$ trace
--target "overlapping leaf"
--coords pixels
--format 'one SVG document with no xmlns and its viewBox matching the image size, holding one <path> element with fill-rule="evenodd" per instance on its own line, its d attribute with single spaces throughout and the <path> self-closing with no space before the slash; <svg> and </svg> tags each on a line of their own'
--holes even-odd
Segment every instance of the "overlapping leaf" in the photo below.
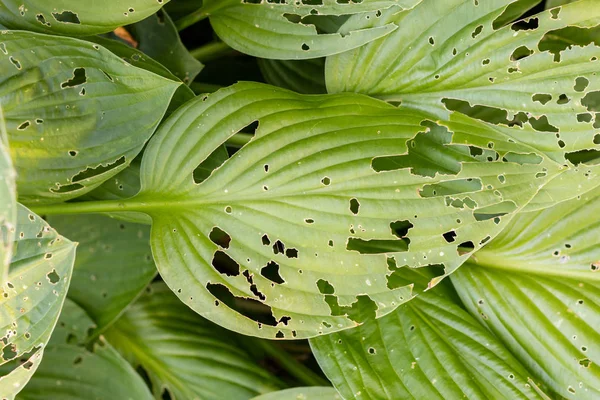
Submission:
<svg viewBox="0 0 600 400">
<path fill-rule="evenodd" d="M 398 268 L 443 264 L 448 275 L 466 259 L 468 253 L 496 235 L 513 213 L 528 203 L 541 186 L 564 169 L 529 144 L 530 137 L 521 132 L 506 131 L 457 114 L 445 124 L 451 129 L 427 121 L 427 116 L 360 95 L 304 96 L 265 85 L 242 83 L 188 103 L 168 119 L 147 148 L 142 164 L 140 194 L 123 203 L 122 211 L 142 211 L 152 216 L 152 251 L 163 278 L 185 303 L 207 318 L 236 331 L 259 336 L 283 338 L 309 337 L 358 325 L 369 314 L 383 316 L 411 297 L 410 287 L 390 285 L 389 278 Z M 199 185 L 192 177 L 197 166 L 228 138 L 255 121 L 260 123 L 254 139 Z M 250 318 L 239 303 L 247 303 L 262 310 L 262 317 Z"/>
<path fill-rule="evenodd" d="M 460 105 L 492 111 L 493 115 L 477 117 L 486 120 L 493 116 L 497 125 L 524 125 L 525 129 L 539 132 L 532 146 L 553 141 L 563 150 L 555 159 L 559 162 L 576 164 L 581 161 L 597 159 L 600 152 L 600 140 L 595 127 L 594 99 L 600 88 L 600 78 L 597 74 L 600 50 L 594 43 L 558 51 L 544 41 L 546 36 L 568 26 L 584 29 L 600 25 L 600 8 L 594 0 L 585 0 L 543 12 L 526 20 L 495 30 L 494 22 L 511 1 L 501 0 L 478 2 L 467 0 L 436 1 L 425 0 L 411 10 L 399 12 L 393 8 L 383 11 L 379 18 L 351 18 L 340 30 L 359 29 L 396 22 L 401 27 L 388 36 L 352 51 L 328 58 L 326 66 L 326 82 L 330 92 L 353 91 L 365 93 L 446 116 L 446 108 L 457 109 Z"/>
<path fill-rule="evenodd" d="M 149 239 L 150 230 L 147 226 L 120 221 L 99 215 L 87 215 L 83 216 L 52 216 L 48 220 L 51 225 L 65 236 L 79 241 L 77 258 L 75 263 L 72 281 L 68 296 L 84 309 L 95 322 L 97 326 L 96 332 L 100 332 L 112 323 L 133 300 L 137 297 L 156 275 L 156 269 L 152 260 Z"/>
<path fill-rule="evenodd" d="M 333 387 L 304 387 L 302 388 L 294 388 L 270 393 L 253 398 L 252 400 L 341 400 L 342 398 Z"/>
<path fill-rule="evenodd" d="M 572 399 L 596 399 L 600 394 L 600 350 L 597 345 L 600 340 L 600 272 L 600 189 L 595 189 L 579 197 L 542 211 L 519 214 L 507 229 L 452 276 L 452 281 L 468 309 L 506 345 L 521 362 L 545 384 L 562 397 Z"/>
<path fill-rule="evenodd" d="M 125 312 L 123 316 L 106 333 L 105 337 L 135 365 L 141 365 L 149 375 L 156 398 L 160 398 L 165 389 L 173 400 L 202 399 L 219 399 L 244 400 L 261 393 L 277 390 L 277 384 L 271 380 L 269 374 L 251 361 L 246 353 L 235 345 L 235 335 L 222 329 L 203 319 L 189 310 L 163 283 L 151 285 L 149 292 L 145 294 Z"/>
<path fill-rule="evenodd" d="M 125 2 L 118 0 L 83 2 L 68 0 L 54 0 L 50 2 L 46 0 L 3 0 L 0 4 L 0 23 L 11 29 L 25 29 L 31 31 L 69 35 L 83 36 L 107 32 L 111 31 L 118 27 L 139 21 L 153 14 L 171 0 L 129 0 Z"/>
<path fill-rule="evenodd" d="M 3 398 L 11 398 L 20 391 L 38 366 L 45 345 L 49 340 L 61 310 L 70 281 L 75 254 L 75 244 L 60 236 L 41 219 L 19 204 L 16 227 L 14 247 L 7 280 L 2 282 L 2 296 L 0 300 L 0 330 L 3 334 L 2 344 L 0 388 Z M 16 359 L 25 359 L 21 365 L 17 364 Z"/>
<path fill-rule="evenodd" d="M 311 346 L 318 361 L 327 376 L 346 399 L 394 399 L 398 398 L 431 399 L 548 399 L 536 386 L 531 375 L 502 344 L 473 317 L 458 304 L 456 296 L 448 285 L 442 284 L 431 291 L 421 295 L 401 306 L 393 313 L 378 320 L 369 321 L 360 327 L 311 340 Z M 428 275 L 408 270 L 397 279 L 427 285 Z"/>
<path fill-rule="evenodd" d="M 2 285 L 6 282 L 8 275 L 8 268 L 12 254 L 12 248 L 14 240 L 16 220 L 16 191 L 15 184 L 16 174 L 13 168 L 7 147 L 8 143 L 3 118 L 2 109 L 0 106 L 0 281 Z"/>
<path fill-rule="evenodd" d="M 326 93 L 324 70 L 324 58 L 304 60 L 279 60 L 259 59 L 258 62 L 263 75 L 268 83 L 300 93 L 309 94 L 321 94 Z"/>
<path fill-rule="evenodd" d="M 19 395 L 18 399 L 27 400 L 67 399 L 132 400 L 151 400 L 153 397 L 144 381 L 124 359 L 102 337 L 88 349 L 83 346 L 88 331 L 94 328 L 94 323 L 76 304 L 67 300 L 59 323 L 45 352 L 43 361 L 27 386 Z"/>
<path fill-rule="evenodd" d="M 324 0 L 319 2 L 232 0 L 204 0 L 202 9 L 196 12 L 210 17 L 211 24 L 218 36 L 229 45 L 239 51 L 258 57 L 276 59 L 301 59 L 316 58 L 338 53 L 358 47 L 388 34 L 398 27 L 393 23 L 365 29 L 352 30 L 344 34 L 334 33 L 325 33 L 317 29 L 318 19 L 324 16 L 348 15 L 386 9 L 393 5 L 403 8 L 411 8 L 421 0 L 366 0 L 359 2 L 342 2 L 335 0 Z"/>
<path fill-rule="evenodd" d="M 7 32 L 0 37 L 0 100 L 5 110 L 11 154 L 18 174 L 19 198 L 28 203 L 59 201 L 83 194 L 126 167 L 136 155 L 153 132 L 165 111 L 178 83 L 132 66 L 98 45 L 74 39 L 22 32 Z"/>
</svg>

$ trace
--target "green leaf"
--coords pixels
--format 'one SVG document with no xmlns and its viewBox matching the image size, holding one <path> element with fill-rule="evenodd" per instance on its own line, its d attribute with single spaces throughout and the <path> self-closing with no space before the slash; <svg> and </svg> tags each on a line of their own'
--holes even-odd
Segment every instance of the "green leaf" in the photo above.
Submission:
<svg viewBox="0 0 600 400">
<path fill-rule="evenodd" d="M 201 399 L 247 399 L 256 395 L 278 389 L 269 374 L 251 361 L 247 353 L 234 345 L 236 339 L 235 335 L 220 328 L 201 318 L 180 302 L 164 284 L 157 283 L 126 311 L 122 317 L 106 332 L 105 336 L 133 365 L 140 365 L 148 373 L 156 398 L 160 398 L 165 389 L 173 400 Z"/>
<path fill-rule="evenodd" d="M 546 8 L 548 9 L 560 6 L 566 4 L 575 2 L 577 0 L 547 0 L 546 3 Z"/>
<path fill-rule="evenodd" d="M 443 117 L 447 116 L 448 99 L 466 102 L 473 107 L 484 106 L 504 114 L 504 125 L 518 124 L 533 128 L 539 132 L 540 142 L 552 140 L 570 155 L 586 149 L 597 153 L 600 148 L 594 126 L 595 116 L 590 111 L 590 97 L 600 89 L 600 78 L 597 74 L 600 48 L 591 44 L 553 53 L 539 49 L 545 36 L 567 26 L 590 28 L 600 23 L 600 8 L 595 0 L 583 0 L 558 9 L 545 11 L 524 21 L 496 30 L 492 28 L 494 21 L 511 1 L 497 0 L 482 2 L 478 5 L 471 0 L 453 0 L 449 1 L 424 1 L 411 10 L 400 12 L 392 8 L 383 12 L 380 19 L 351 18 L 340 30 L 364 29 L 382 24 L 397 23 L 400 27 L 390 35 L 355 50 L 328 58 L 326 65 L 326 82 L 330 92 L 351 91 L 365 93 L 391 101 L 401 101 L 403 105 L 429 110 Z"/>
<path fill-rule="evenodd" d="M 4 122 L 2 109 L 0 106 L 0 281 L 3 285 L 8 279 L 8 269 L 12 255 L 12 246 L 13 246 L 17 213 L 16 208 L 16 188 L 15 186 L 16 174 L 13 168 L 7 146 L 8 142 Z"/>
<path fill-rule="evenodd" d="M 161 276 L 186 304 L 205 317 L 236 332 L 271 338 L 310 337 L 355 326 L 362 323 L 361 306 L 367 306 L 375 316 L 383 316 L 411 297 L 409 286 L 390 286 L 389 278 L 399 266 L 420 267 L 443 263 L 447 275 L 465 261 L 468 253 L 496 235 L 515 212 L 528 203 L 540 188 L 564 168 L 530 145 L 524 132 L 505 130 L 456 114 L 447 124 L 453 132 L 428 120 L 425 115 L 360 95 L 304 96 L 270 86 L 252 83 L 241 83 L 185 104 L 163 124 L 145 151 L 141 173 L 142 187 L 140 195 L 114 206 L 113 211 L 144 211 L 152 217 L 151 246 Z M 258 121 L 255 138 L 199 185 L 193 179 L 195 168 L 229 137 Z M 252 316 L 244 307 L 262 310 L 260 316 Z M 481 152 L 478 156 L 471 155 L 469 146 Z"/>
<path fill-rule="evenodd" d="M 270 393 L 256 397 L 250 400 L 341 400 L 342 398 L 334 388 L 328 387 L 303 387 L 301 388 L 293 388 Z"/>
<path fill-rule="evenodd" d="M 0 380 L 0 394 L 11 398 L 23 388 L 35 370 L 56 323 L 65 299 L 71 276 L 75 254 L 75 244 L 57 234 L 47 223 L 19 204 L 12 258 L 8 274 L 8 279 L 2 282 L 0 306 L 0 332 L 3 332 L 0 365 L 3 371 Z M 16 359 L 25 359 L 22 365 L 18 365 Z"/>
<path fill-rule="evenodd" d="M 74 39 L 22 32 L 8 32 L 0 38 L 0 47 L 4 53 L 0 59 L 0 96 L 5 110 L 11 154 L 18 174 L 19 200 L 28 203 L 43 203 L 61 201 L 78 196 L 92 189 L 127 166 L 140 151 L 160 121 L 179 83 L 164 78 L 132 66 L 98 45 Z"/>
<path fill-rule="evenodd" d="M 11 29 L 19 29 L 64 35 L 82 36 L 108 32 L 118 27 L 139 21 L 153 14 L 170 0 L 130 0 L 126 2 L 119 0 L 110 0 L 99 2 L 74 2 L 70 0 L 55 0 L 51 2 L 44 0 L 3 0 L 0 6 L 0 23 Z"/>
<path fill-rule="evenodd" d="M 291 4 L 232 0 L 204 0 L 201 15 L 209 16 L 212 27 L 219 37 L 234 49 L 253 56 L 272 59 L 301 59 L 316 58 L 338 53 L 358 47 L 389 34 L 398 27 L 393 23 L 371 28 L 354 30 L 343 33 L 325 33 L 318 30 L 314 21 L 308 22 L 307 18 L 317 19 L 334 15 L 348 15 L 386 9 L 393 5 L 404 8 L 412 7 L 421 0 L 366 0 L 359 3 L 352 2 L 342 3 L 336 0 L 323 0 L 319 4 L 295 2 Z"/>
<path fill-rule="evenodd" d="M 600 235 L 600 189 L 596 188 L 576 199 L 561 203 L 545 210 L 517 215 L 506 230 L 462 267 L 452 277 L 452 281 L 468 309 L 510 349 L 515 356 L 546 385 L 562 397 L 570 399 L 597 399 L 600 395 L 600 350 L 596 344 L 600 341 L 600 296 L 600 247 L 597 242 Z"/>
<path fill-rule="evenodd" d="M 43 361 L 27 386 L 18 396 L 18 400 L 78 399 L 117 400 L 149 400 L 153 398 L 144 381 L 124 359 L 102 337 L 88 349 L 81 344 L 86 327 L 92 327 L 94 322 L 78 307 L 74 303 L 67 301 L 57 328 L 45 352 Z"/>
<path fill-rule="evenodd" d="M 324 68 L 324 58 L 319 58 L 310 60 L 280 60 L 258 59 L 258 63 L 265 79 L 268 83 L 300 93 L 309 94 L 323 94 L 327 92 L 325 85 Z"/>
<path fill-rule="evenodd" d="M 450 286 L 445 283 L 399 307 L 394 313 L 377 320 L 371 320 L 357 328 L 317 338 L 311 339 L 311 347 L 322 369 L 344 398 L 379 399 L 405 398 L 418 399 L 547 399 L 533 384 L 530 374 L 501 343 L 474 318 L 458 304 Z M 429 275 L 406 268 L 398 278 L 408 282 L 415 282 L 426 287 Z"/>
<path fill-rule="evenodd" d="M 168 14 L 164 10 L 160 10 L 155 14 L 150 16 L 142 21 L 128 27 L 128 28 L 139 43 L 138 49 L 162 64 L 167 68 L 180 80 L 187 84 L 191 83 L 202 69 L 203 65 L 191 55 L 181 41 L 176 28 Z"/>
<path fill-rule="evenodd" d="M 146 226 L 116 220 L 100 215 L 85 215 L 81 216 L 50 216 L 48 221 L 65 236 L 77 239 L 79 243 L 72 281 L 68 296 L 84 309 L 97 324 L 96 334 L 101 332 L 114 321 L 133 300 L 137 297 L 156 275 L 156 269 L 153 263 L 149 243 L 150 228 Z"/>
</svg>

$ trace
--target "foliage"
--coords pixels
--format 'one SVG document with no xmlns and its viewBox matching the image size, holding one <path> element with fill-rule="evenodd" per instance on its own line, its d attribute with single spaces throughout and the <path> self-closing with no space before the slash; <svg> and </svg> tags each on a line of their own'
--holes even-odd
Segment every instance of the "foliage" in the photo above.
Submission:
<svg viewBox="0 0 600 400">
<path fill-rule="evenodd" d="M 600 123 L 600 6 L 596 0 L 137 0 L 82 3 L 70 0 L 1 0 L 0 9 L 0 127 L 0 399 L 430 399 L 597 399 L 600 395 Z"/>
</svg>

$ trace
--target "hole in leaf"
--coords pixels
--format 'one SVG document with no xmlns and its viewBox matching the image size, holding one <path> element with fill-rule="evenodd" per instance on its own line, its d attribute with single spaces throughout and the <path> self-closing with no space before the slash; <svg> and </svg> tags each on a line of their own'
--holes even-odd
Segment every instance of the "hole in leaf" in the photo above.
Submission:
<svg viewBox="0 0 600 400">
<path fill-rule="evenodd" d="M 589 86 L 589 82 L 590 83 L 588 79 L 584 77 L 578 77 L 575 81 L 575 83 L 574 90 L 578 92 L 582 92 Z"/>
<path fill-rule="evenodd" d="M 522 20 L 512 24 L 511 29 L 515 31 L 528 30 L 534 30 L 538 28 L 539 26 L 539 22 L 538 18 L 531 18 L 527 20 Z"/>
<path fill-rule="evenodd" d="M 461 256 L 470 253 L 475 249 L 475 244 L 471 241 L 467 241 L 458 245 L 457 250 L 458 255 Z"/>
<path fill-rule="evenodd" d="M 356 251 L 362 254 L 380 254 L 392 252 L 405 252 L 409 250 L 410 239 L 406 238 L 398 240 L 366 240 L 358 238 L 351 238 L 348 239 L 346 249 L 350 251 Z"/>
<path fill-rule="evenodd" d="M 261 324 L 273 326 L 277 326 L 277 321 L 273 315 L 271 307 L 268 306 L 259 301 L 248 298 L 234 296 L 228 288 L 221 284 L 215 284 L 209 283 L 205 286 L 209 292 L 222 303 L 244 316 Z"/>
<path fill-rule="evenodd" d="M 452 230 L 452 231 L 447 232 L 442 235 L 448 244 L 454 242 L 457 235 L 455 231 Z"/>
<path fill-rule="evenodd" d="M 239 264 L 223 251 L 218 250 L 214 254 L 212 262 L 212 266 L 220 273 L 229 276 L 238 276 L 240 273 L 240 269 Z"/>
<path fill-rule="evenodd" d="M 89 179 L 102 174 L 118 167 L 122 165 L 126 162 L 125 156 L 123 156 L 118 159 L 112 163 L 105 165 L 100 165 L 94 168 L 88 168 L 85 170 L 80 172 L 74 176 L 73 175 L 72 181 L 73 183 L 81 181 L 87 179 Z"/>
<path fill-rule="evenodd" d="M 407 236 L 410 229 L 414 227 L 414 226 L 410 221 L 406 220 L 401 220 L 403 221 L 396 221 L 391 223 L 390 226 L 392 233 L 396 236 L 400 238 L 403 238 Z"/>
<path fill-rule="evenodd" d="M 218 227 L 213 227 L 209 235 L 209 239 L 214 243 L 222 248 L 227 249 L 228 249 L 231 241 L 231 239 L 230 235 Z"/>
<path fill-rule="evenodd" d="M 262 268 L 260 272 L 262 276 L 271 281 L 277 284 L 282 284 L 286 281 L 279 275 L 279 266 L 275 261 L 270 261 L 267 265 Z"/>
<path fill-rule="evenodd" d="M 531 97 L 533 101 L 541 103 L 543 106 L 552 100 L 552 95 L 548 94 L 535 94 Z"/>
<path fill-rule="evenodd" d="M 575 165 L 583 164 L 588 165 L 596 165 L 600 163 L 600 150 L 592 149 L 588 150 L 581 150 L 573 152 L 569 152 L 565 154 L 565 158 Z"/>
<path fill-rule="evenodd" d="M 523 45 L 514 50 L 514 51 L 510 57 L 510 60 L 513 61 L 521 60 L 522 59 L 528 57 L 534 53 L 534 51 Z"/>
<path fill-rule="evenodd" d="M 359 211 L 360 204 L 358 200 L 356 198 L 352 198 L 350 201 L 350 209 L 353 214 L 357 215 Z"/>
<path fill-rule="evenodd" d="M 77 14 L 70 11 L 63 11 L 62 13 L 54 12 L 52 14 L 55 20 L 62 23 L 80 24 L 80 21 Z"/>
<path fill-rule="evenodd" d="M 317 286 L 321 294 L 329 295 L 335 293 L 335 290 L 333 286 L 327 281 L 323 279 L 319 279 L 317 282 Z"/>
<path fill-rule="evenodd" d="M 53 269 L 51 272 L 46 275 L 47 277 L 47 278 L 51 284 L 55 284 L 59 282 L 60 278 L 56 271 L 56 270 Z"/>
<path fill-rule="evenodd" d="M 85 69 L 83 68 L 76 68 L 73 72 L 73 77 L 66 81 L 62 83 L 61 84 L 61 88 L 75 87 L 85 83 L 87 82 L 87 78 Z"/>
</svg>

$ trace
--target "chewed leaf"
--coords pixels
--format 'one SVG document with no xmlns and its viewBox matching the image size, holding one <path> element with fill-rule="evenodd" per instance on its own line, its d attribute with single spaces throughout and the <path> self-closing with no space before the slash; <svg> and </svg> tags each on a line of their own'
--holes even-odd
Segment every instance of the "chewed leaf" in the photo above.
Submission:
<svg viewBox="0 0 600 400">
<path fill-rule="evenodd" d="M 125 2 L 118 0 L 110 0 L 99 2 L 84 2 L 70 1 L 50 2 L 46 0 L 3 0 L 0 16 L 0 23 L 11 29 L 19 29 L 65 35 L 82 36 L 109 32 L 118 27 L 139 21 L 153 14 L 171 0 L 129 0 Z"/>
<path fill-rule="evenodd" d="M 452 281 L 465 305 L 488 328 L 493 332 L 516 357 L 546 385 L 562 397 L 570 399 L 597 399 L 600 395 L 600 350 L 596 344 L 600 341 L 600 231 L 600 189 L 596 188 L 577 199 L 567 201 L 541 211 L 522 213 L 515 217 L 508 227 L 487 246 L 475 255 L 452 276 Z"/>
<path fill-rule="evenodd" d="M 257 395 L 278 389 L 279 385 L 267 371 L 252 361 L 246 350 L 238 345 L 236 335 L 223 329 L 200 317 L 187 307 L 162 282 L 152 284 L 148 289 L 105 334 L 108 341 L 112 344 L 135 366 L 140 366 L 148 373 L 156 399 L 161 397 L 167 391 L 173 399 L 205 399 L 209 400 L 228 399 L 247 399 Z"/>
<path fill-rule="evenodd" d="M 528 203 L 539 189 L 564 168 L 527 142 L 519 143 L 509 133 L 464 116 L 455 133 L 419 112 L 403 109 L 361 95 L 305 96 L 262 84 L 241 83 L 188 103 L 165 121 L 145 151 L 141 171 L 142 190 L 135 198 L 124 201 L 123 211 L 142 211 L 152 217 L 151 245 L 161 276 L 185 303 L 204 316 L 234 331 L 272 338 L 301 338 L 356 326 L 372 315 L 381 317 L 412 297 L 410 286 L 390 283 L 398 269 L 441 265 L 438 277 L 431 282 L 431 286 L 456 269 L 471 252 L 496 235 L 515 212 Z M 194 181 L 194 170 L 229 137 L 259 121 L 254 139 L 199 184 Z M 443 157 L 424 158 L 424 142 Z M 376 166 L 376 158 L 395 158 L 391 165 Z M 472 156 L 474 148 L 482 151 Z"/>
<path fill-rule="evenodd" d="M 48 222 L 65 236 L 76 239 L 79 243 L 72 280 L 68 296 L 84 309 L 97 324 L 96 333 L 100 332 L 112 323 L 133 300 L 137 297 L 156 275 L 156 269 L 152 260 L 149 242 L 150 229 L 146 226 L 117 220 L 101 215 L 87 215 L 83 216 L 48 216 Z"/>
<path fill-rule="evenodd" d="M 311 339 L 311 347 L 322 369 L 345 398 L 383 399 L 388 398 L 409 399 L 456 399 L 460 398 L 477 399 L 549 399 L 540 393 L 531 380 L 531 375 L 499 340 L 481 325 L 475 318 L 462 308 L 451 287 L 444 282 L 433 290 L 420 296 L 401 306 L 394 312 L 376 321 L 368 321 L 359 328 Z M 415 281 L 423 285 L 427 284 L 427 276 L 415 277 L 415 271 L 405 271 L 403 278 L 408 282 Z"/>
<path fill-rule="evenodd" d="M 330 16 L 358 14 L 370 11 L 379 12 L 394 5 L 404 8 L 412 7 L 421 0 L 367 0 L 359 2 L 341 2 L 337 0 L 325 0 L 317 2 L 279 2 L 244 0 L 205 0 L 201 11 L 210 17 L 211 25 L 220 38 L 232 47 L 242 52 L 262 58 L 281 59 L 303 59 L 316 58 L 338 53 L 358 47 L 388 34 L 398 27 L 393 23 L 365 29 L 359 29 L 343 33 L 329 33 L 321 31 L 319 19 Z"/>
<path fill-rule="evenodd" d="M 56 323 L 62 307 L 70 281 L 75 255 L 75 244 L 60 236 L 39 217 L 24 207 L 19 205 L 15 236 L 14 249 L 7 280 L 2 283 L 0 302 L 0 331 L 3 335 L 0 364 L 3 375 L 0 379 L 0 388 L 7 389 L 2 391 L 2 395 L 15 394 L 19 392 L 30 377 L 39 363 L 43 349 L 48 341 Z M 14 360 L 23 358 L 27 361 L 18 366 Z"/>
<path fill-rule="evenodd" d="M 14 240 L 17 213 L 16 202 L 16 189 L 15 184 L 16 174 L 13 168 L 8 149 L 8 143 L 4 123 L 2 108 L 0 106 L 0 283 L 6 281 L 8 277 L 8 269 L 12 253 L 12 248 Z"/>
<path fill-rule="evenodd" d="M 171 97 L 180 84 L 132 66 L 99 45 L 75 39 L 23 32 L 5 32 L 0 37 L 0 49 L 6 54 L 0 54 L 0 93 L 5 112 L 11 156 L 18 174 L 19 200 L 28 203 L 46 203 L 66 200 L 85 193 L 125 168 L 140 151 L 166 111 Z"/>
<path fill-rule="evenodd" d="M 102 338 L 86 347 L 86 334 L 94 325 L 91 319 L 74 302 L 67 300 L 57 326 L 45 350 L 44 357 L 38 369 L 26 387 L 19 395 L 18 399 L 31 400 L 47 398 L 50 393 L 52 398 L 61 399 L 72 398 L 74 393 L 81 398 L 86 398 L 91 395 L 96 399 L 124 399 L 149 400 L 153 398 L 145 382 L 129 363 L 108 343 Z"/>
</svg>

